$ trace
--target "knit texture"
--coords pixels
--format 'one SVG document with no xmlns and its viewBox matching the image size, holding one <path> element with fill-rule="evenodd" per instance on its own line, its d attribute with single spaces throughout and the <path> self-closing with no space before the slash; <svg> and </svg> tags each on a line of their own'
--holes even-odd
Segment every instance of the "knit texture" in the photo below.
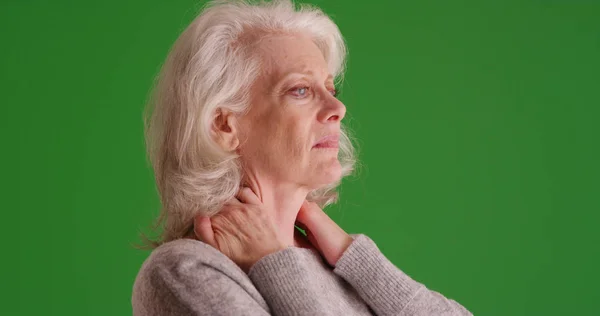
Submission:
<svg viewBox="0 0 600 316">
<path fill-rule="evenodd" d="M 354 240 L 338 261 L 335 268 L 331 267 L 316 250 L 292 247 L 265 256 L 254 265 L 247 274 L 226 256 L 214 248 L 200 241 L 189 239 L 179 239 L 164 244 L 153 250 L 141 267 L 133 285 L 132 304 L 134 316 L 209 315 L 371 315 L 473 315 L 457 302 L 429 289 L 411 278 L 392 264 L 380 251 L 374 242 L 365 234 L 352 235 Z"/>
</svg>

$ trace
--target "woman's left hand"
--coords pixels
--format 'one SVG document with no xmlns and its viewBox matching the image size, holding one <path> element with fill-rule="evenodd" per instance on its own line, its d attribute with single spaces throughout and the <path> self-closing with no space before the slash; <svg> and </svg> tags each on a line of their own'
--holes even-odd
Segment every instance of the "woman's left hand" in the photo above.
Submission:
<svg viewBox="0 0 600 316">
<path fill-rule="evenodd" d="M 315 203 L 309 202 L 305 200 L 301 207 L 296 219 L 296 225 L 306 231 L 307 237 L 311 244 L 317 249 L 330 265 L 335 267 L 337 262 L 344 252 L 353 241 L 352 237 L 348 234 L 340 227 Z"/>
</svg>

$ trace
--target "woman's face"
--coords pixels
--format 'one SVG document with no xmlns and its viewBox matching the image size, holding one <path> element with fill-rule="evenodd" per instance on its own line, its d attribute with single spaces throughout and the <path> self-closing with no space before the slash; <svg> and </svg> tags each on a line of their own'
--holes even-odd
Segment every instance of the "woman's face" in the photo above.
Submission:
<svg viewBox="0 0 600 316">
<path fill-rule="evenodd" d="M 334 96 L 335 90 L 333 80 L 321 51 L 309 38 L 299 35 L 274 35 L 263 39 L 257 46 L 263 65 L 263 72 L 251 88 L 251 105 L 248 113 L 240 119 L 240 146 L 239 151 L 246 172 L 261 178 L 266 177 L 275 183 L 296 185 L 312 190 L 339 180 L 341 176 L 341 166 L 338 160 L 338 147 L 341 121 L 345 114 L 345 106 Z"/>
</svg>

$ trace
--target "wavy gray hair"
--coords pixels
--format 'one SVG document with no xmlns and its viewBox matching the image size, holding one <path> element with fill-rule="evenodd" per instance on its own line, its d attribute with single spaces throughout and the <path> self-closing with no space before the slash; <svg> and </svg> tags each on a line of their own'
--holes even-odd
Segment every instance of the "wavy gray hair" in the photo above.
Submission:
<svg viewBox="0 0 600 316">
<path fill-rule="evenodd" d="M 342 82 L 346 56 L 346 48 L 343 37 L 335 23 L 317 7 L 302 4 L 298 8 L 289 0 L 278 0 L 270 2 L 226 1 L 211 1 L 182 33 L 172 47 L 154 83 L 144 115 L 147 154 L 153 169 L 162 207 L 159 216 L 151 229 L 162 227 L 162 234 L 154 241 L 141 234 L 145 245 L 141 248 L 152 249 L 161 244 L 185 236 L 193 227 L 193 218 L 197 215 L 211 216 L 219 212 L 223 204 L 237 193 L 243 177 L 238 155 L 223 151 L 213 140 L 209 132 L 216 112 L 220 109 L 226 109 L 240 115 L 245 113 L 249 106 L 249 87 L 255 81 L 260 70 L 260 57 L 253 53 L 252 44 L 267 35 L 275 33 L 291 34 L 300 32 L 309 35 L 322 52 L 331 72 L 338 84 Z M 346 129 L 342 126 L 339 155 L 343 176 L 349 175 L 353 170 L 355 162 L 354 149 Z M 338 196 L 336 188 L 342 180 L 310 192 L 307 198 L 323 207 L 337 201 Z"/>
</svg>

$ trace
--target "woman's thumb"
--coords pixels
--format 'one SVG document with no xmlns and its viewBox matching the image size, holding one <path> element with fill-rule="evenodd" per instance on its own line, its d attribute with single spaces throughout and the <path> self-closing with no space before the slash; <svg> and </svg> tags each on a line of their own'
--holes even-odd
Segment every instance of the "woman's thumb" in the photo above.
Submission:
<svg viewBox="0 0 600 316">
<path fill-rule="evenodd" d="M 214 232 L 212 228 L 212 225 L 210 217 L 201 216 L 197 216 L 194 220 L 194 231 L 196 236 L 199 240 L 208 244 L 216 248 L 217 246 L 214 237 Z"/>
</svg>

